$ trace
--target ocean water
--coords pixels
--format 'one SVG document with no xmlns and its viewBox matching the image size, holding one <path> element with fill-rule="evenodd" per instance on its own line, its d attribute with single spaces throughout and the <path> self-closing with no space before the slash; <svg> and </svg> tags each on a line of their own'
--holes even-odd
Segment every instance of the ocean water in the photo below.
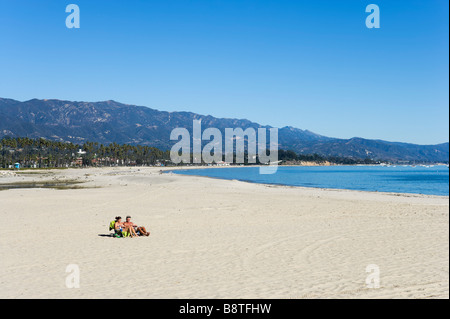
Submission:
<svg viewBox="0 0 450 319">
<path fill-rule="evenodd" d="M 406 193 L 434 195 L 449 196 L 449 168 L 445 166 L 433 166 L 429 167 L 419 166 L 334 166 L 300 167 L 279 166 L 276 174 L 268 175 L 260 175 L 258 167 L 241 167 L 177 170 L 172 172 L 179 174 L 203 176 L 224 179 L 245 181 L 259 183 L 321 188 L 344 189 L 367 191 Z"/>
</svg>

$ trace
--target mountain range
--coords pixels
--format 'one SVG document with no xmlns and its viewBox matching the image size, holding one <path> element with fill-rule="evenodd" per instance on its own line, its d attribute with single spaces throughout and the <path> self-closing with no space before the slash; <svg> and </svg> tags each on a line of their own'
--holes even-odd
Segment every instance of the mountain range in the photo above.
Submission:
<svg viewBox="0 0 450 319">
<path fill-rule="evenodd" d="M 225 128 L 270 128 L 244 119 L 217 118 L 188 112 L 172 112 L 160 111 L 147 107 L 124 104 L 115 101 L 91 102 L 77 102 L 52 99 L 48 100 L 33 99 L 23 102 L 11 99 L 0 98 L 0 138 L 7 136 L 14 137 L 44 138 L 53 140 L 76 143 L 82 143 L 89 141 L 108 144 L 113 142 L 154 146 L 164 150 L 169 149 L 176 142 L 169 139 L 171 131 L 177 127 L 192 128 L 192 120 L 202 120 L 202 129 L 209 127 L 219 128 L 223 133 Z M 323 136 L 306 130 L 287 126 L 279 129 L 279 149 L 292 150 L 300 154 L 311 154 L 315 153 L 326 156 L 334 156 L 393 161 L 440 162 L 449 162 L 449 143 L 433 145 L 421 145 L 360 138 L 342 139 Z"/>
</svg>

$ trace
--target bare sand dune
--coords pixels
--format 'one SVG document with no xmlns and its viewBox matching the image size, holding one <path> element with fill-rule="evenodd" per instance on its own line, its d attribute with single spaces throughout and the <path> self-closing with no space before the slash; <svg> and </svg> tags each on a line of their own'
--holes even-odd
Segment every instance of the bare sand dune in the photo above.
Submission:
<svg viewBox="0 0 450 319">
<path fill-rule="evenodd" d="M 157 168 L 107 168 L 52 171 L 42 174 L 0 175 L 0 183 L 57 180 L 77 180 L 86 182 L 78 189 L 17 189 L 0 191 L 0 216 L 3 226 L 0 236 L 0 298 L 323 298 L 449 298 L 449 197 L 385 194 L 272 186 L 159 173 Z M 117 239 L 108 237 L 107 225 L 117 215 L 124 216 L 131 214 L 135 222 L 147 226 L 152 234 L 149 238 Z M 66 266 L 75 263 L 80 269 L 80 288 L 66 288 Z M 376 264 L 380 272 L 380 288 L 366 288 L 366 266 Z"/>
</svg>

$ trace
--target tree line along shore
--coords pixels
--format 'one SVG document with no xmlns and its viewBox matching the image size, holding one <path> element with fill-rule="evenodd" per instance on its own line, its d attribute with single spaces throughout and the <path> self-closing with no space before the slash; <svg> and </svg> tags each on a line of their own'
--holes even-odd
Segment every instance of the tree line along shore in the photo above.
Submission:
<svg viewBox="0 0 450 319">
<path fill-rule="evenodd" d="M 113 143 L 106 145 L 95 142 L 86 142 L 82 144 L 74 144 L 69 142 L 53 141 L 41 138 L 34 139 L 28 138 L 16 138 L 4 137 L 0 142 L 0 169 L 27 168 L 56 168 L 114 166 L 176 166 L 187 165 L 182 163 L 178 164 L 172 163 L 170 159 L 170 151 L 148 146 Z M 317 154 L 299 154 L 290 150 L 278 150 L 279 165 L 365 165 L 385 163 L 388 161 L 375 160 L 367 158 L 363 159 L 333 156 L 325 156 Z M 244 165 L 255 165 L 247 162 L 247 155 Z M 223 162 L 215 164 L 228 165 L 233 164 Z M 257 159 L 256 166 L 261 163 Z M 209 165 L 203 163 L 197 165 Z"/>
</svg>

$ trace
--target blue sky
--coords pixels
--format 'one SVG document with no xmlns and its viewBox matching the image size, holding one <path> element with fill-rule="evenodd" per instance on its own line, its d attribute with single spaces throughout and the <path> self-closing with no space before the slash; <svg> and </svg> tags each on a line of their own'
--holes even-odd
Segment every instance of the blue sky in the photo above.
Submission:
<svg viewBox="0 0 450 319">
<path fill-rule="evenodd" d="M 447 0 L 411 1 L 350 0 L 345 1 L 223 0 L 102 1 L 82 0 L 0 0 L 0 97 L 27 100 L 33 98 L 53 98 L 82 101 L 114 100 L 169 111 L 189 111 L 221 117 L 246 118 L 262 124 L 280 127 L 289 125 L 332 137 L 349 138 L 354 136 L 426 144 L 440 143 L 449 141 L 449 4 Z M 365 27 L 366 5 L 376 3 L 381 10 L 381 29 L 369 29 Z M 67 29 L 65 6 L 72 2 L 80 7 L 81 29 Z"/>
</svg>

